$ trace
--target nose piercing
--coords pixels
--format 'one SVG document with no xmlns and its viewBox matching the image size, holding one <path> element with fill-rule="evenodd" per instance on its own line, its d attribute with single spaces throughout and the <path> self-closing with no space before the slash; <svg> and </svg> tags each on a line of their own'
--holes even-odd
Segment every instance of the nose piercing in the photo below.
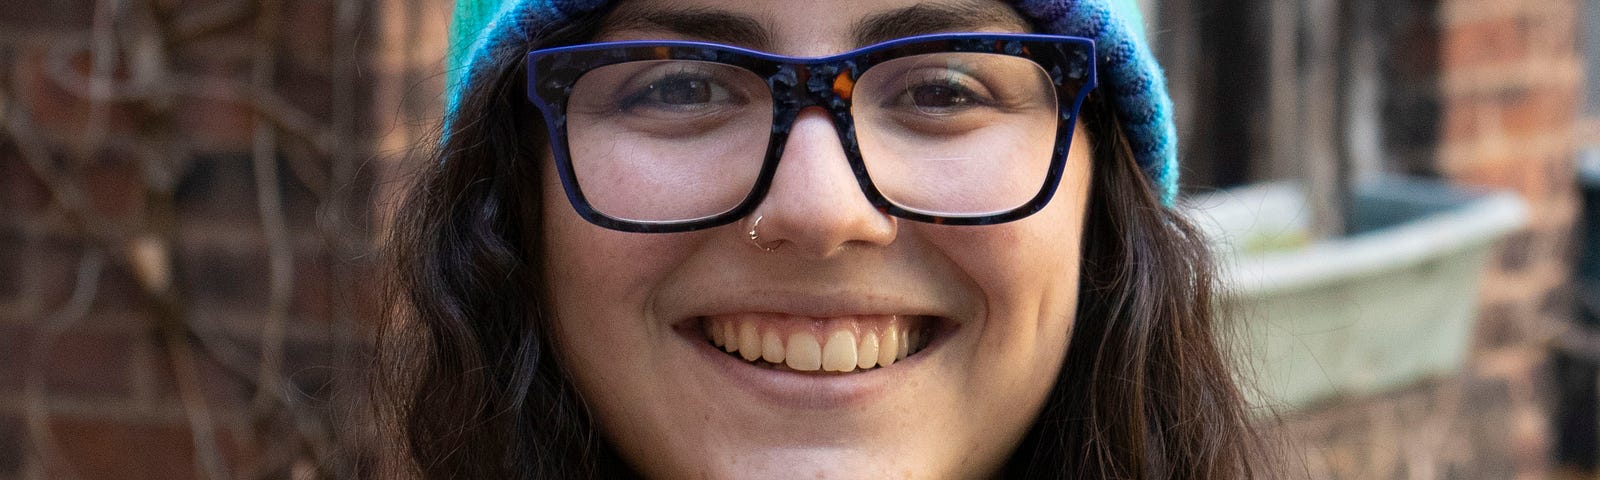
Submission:
<svg viewBox="0 0 1600 480">
<path fill-rule="evenodd" d="M 777 240 L 765 243 L 761 242 L 757 229 L 764 216 L 757 216 L 747 233 L 749 241 L 755 246 L 767 252 L 775 252 L 781 245 L 783 240 Z"/>
</svg>

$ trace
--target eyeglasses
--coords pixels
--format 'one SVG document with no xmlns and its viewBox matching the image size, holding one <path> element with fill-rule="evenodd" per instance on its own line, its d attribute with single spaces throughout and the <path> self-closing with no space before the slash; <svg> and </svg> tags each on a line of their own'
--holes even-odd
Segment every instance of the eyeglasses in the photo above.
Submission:
<svg viewBox="0 0 1600 480">
<path fill-rule="evenodd" d="M 584 219 L 601 227 L 630 232 L 681 232 L 723 225 L 748 215 L 766 196 L 790 130 L 802 109 L 818 106 L 830 115 L 846 157 L 867 200 L 879 210 L 901 218 L 947 225 L 988 225 L 1018 220 L 1044 208 L 1060 182 L 1081 101 L 1096 85 L 1094 42 L 1085 38 L 1025 34 L 943 34 L 904 38 L 825 58 L 793 58 L 711 43 L 687 42 L 611 42 L 538 50 L 527 54 L 528 97 L 544 115 L 557 170 L 570 203 Z"/>
</svg>

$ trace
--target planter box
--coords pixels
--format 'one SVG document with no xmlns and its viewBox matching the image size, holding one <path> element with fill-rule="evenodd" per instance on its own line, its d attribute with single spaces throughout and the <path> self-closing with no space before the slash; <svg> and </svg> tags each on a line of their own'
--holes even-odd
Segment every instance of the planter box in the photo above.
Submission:
<svg viewBox="0 0 1600 480">
<path fill-rule="evenodd" d="M 1309 212 L 1301 188 L 1285 183 L 1259 185 L 1191 198 L 1192 217 L 1215 241 L 1225 292 L 1225 314 L 1236 317 L 1236 333 L 1246 372 L 1255 374 L 1256 403 L 1297 409 L 1331 397 L 1366 395 L 1408 385 L 1425 378 L 1457 372 L 1464 366 L 1475 318 L 1480 277 L 1493 242 L 1526 223 L 1525 204 L 1515 195 L 1471 190 L 1432 181 L 1394 178 L 1378 181 L 1361 188 L 1351 201 L 1352 233 L 1344 238 L 1308 242 Z"/>
</svg>

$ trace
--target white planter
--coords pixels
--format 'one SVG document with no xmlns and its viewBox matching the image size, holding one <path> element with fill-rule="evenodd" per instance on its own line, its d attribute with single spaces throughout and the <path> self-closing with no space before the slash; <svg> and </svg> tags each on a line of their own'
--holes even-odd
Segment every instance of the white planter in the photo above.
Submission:
<svg viewBox="0 0 1600 480">
<path fill-rule="evenodd" d="M 1302 190 L 1291 183 L 1262 184 L 1188 199 L 1193 219 L 1215 241 L 1227 293 L 1226 312 L 1236 316 L 1246 370 L 1254 372 L 1259 403 L 1298 408 L 1335 396 L 1360 396 L 1408 385 L 1425 378 L 1457 372 L 1464 366 L 1476 313 L 1479 280 L 1492 243 L 1526 223 L 1525 204 L 1514 194 L 1477 191 L 1432 181 L 1391 177 L 1365 186 L 1352 199 L 1353 233 L 1343 238 L 1305 242 L 1309 214 Z"/>
</svg>

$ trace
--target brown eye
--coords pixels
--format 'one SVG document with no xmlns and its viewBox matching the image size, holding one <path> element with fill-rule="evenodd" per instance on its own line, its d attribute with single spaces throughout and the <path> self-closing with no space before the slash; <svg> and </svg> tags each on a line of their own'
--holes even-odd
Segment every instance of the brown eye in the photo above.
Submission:
<svg viewBox="0 0 1600 480">
<path fill-rule="evenodd" d="M 713 87 L 710 82 L 700 79 L 669 79 L 650 85 L 651 93 L 659 102 L 669 105 L 690 105 L 707 103 L 713 101 Z"/>
<path fill-rule="evenodd" d="M 724 78 L 697 73 L 677 73 L 656 79 L 641 87 L 632 94 L 624 97 L 620 104 L 623 111 L 635 112 L 656 111 L 669 111 L 681 113 L 692 112 L 701 112 L 737 106 L 746 103 L 744 98 L 732 89 Z"/>
<path fill-rule="evenodd" d="M 965 89 L 944 85 L 926 85 L 918 87 L 914 87 L 909 93 L 913 105 L 920 109 L 929 108 L 942 109 L 959 108 L 974 103 L 973 97 Z"/>
</svg>

